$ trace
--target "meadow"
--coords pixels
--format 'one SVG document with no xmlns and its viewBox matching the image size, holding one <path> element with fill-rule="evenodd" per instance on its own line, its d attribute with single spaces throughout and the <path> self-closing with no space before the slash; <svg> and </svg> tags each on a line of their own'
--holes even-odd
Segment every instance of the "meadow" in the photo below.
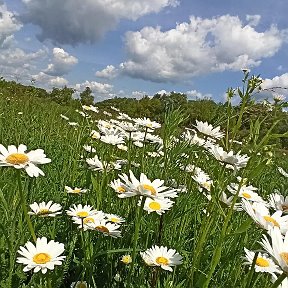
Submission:
<svg viewBox="0 0 288 288">
<path fill-rule="evenodd" d="M 185 110 L 167 107 L 162 124 L 143 117 L 131 117 L 117 107 L 97 108 L 97 104 L 80 108 L 76 111 L 73 107 L 58 104 L 49 99 L 37 98 L 32 95 L 0 95 L 0 232 L 0 288 L 39 287 L 59 288 L 74 287 L 150 287 L 155 288 L 206 287 L 288 287 L 287 275 L 288 271 L 288 173 L 287 151 L 276 146 L 277 140 L 287 138 L 288 134 L 274 132 L 281 120 L 274 112 L 280 110 L 284 101 L 277 96 L 271 104 L 267 102 L 262 106 L 270 111 L 270 119 L 251 118 L 244 124 L 250 128 L 244 137 L 242 131 L 245 111 L 253 106 L 253 95 L 261 85 L 261 79 L 244 72 L 243 88 L 228 91 L 225 113 L 211 123 L 198 121 L 188 127 L 183 128 L 186 118 Z M 231 105 L 232 97 L 238 97 L 241 101 L 237 107 Z M 260 136 L 263 126 L 267 132 Z"/>
</svg>

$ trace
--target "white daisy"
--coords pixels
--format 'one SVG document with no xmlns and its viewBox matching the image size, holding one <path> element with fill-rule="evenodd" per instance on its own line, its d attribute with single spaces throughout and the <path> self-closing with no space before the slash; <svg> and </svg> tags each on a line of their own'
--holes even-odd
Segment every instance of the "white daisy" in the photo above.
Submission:
<svg viewBox="0 0 288 288">
<path fill-rule="evenodd" d="M 125 222 L 125 219 L 117 215 L 113 214 L 107 214 L 106 212 L 105 216 L 107 219 L 107 221 L 118 224 L 119 222 L 119 224 Z"/>
<path fill-rule="evenodd" d="M 272 274 L 277 273 L 281 273 L 281 271 L 277 265 L 274 262 L 267 254 L 263 253 L 258 253 L 255 265 L 255 272 L 266 272 Z M 246 261 L 243 263 L 250 266 L 252 266 L 253 261 L 255 256 L 255 252 L 249 250 L 245 248 L 244 247 L 245 254 L 246 254 L 244 258 Z"/>
<path fill-rule="evenodd" d="M 280 174 L 284 176 L 284 177 L 288 177 L 288 173 L 285 171 L 284 170 L 282 167 L 277 167 L 278 170 Z"/>
<path fill-rule="evenodd" d="M 173 206 L 174 202 L 169 199 L 165 198 L 157 199 L 152 199 L 148 197 L 145 200 L 144 206 L 143 209 L 148 212 L 149 215 L 151 212 L 155 212 L 160 215 L 164 213 L 169 210 Z M 138 204 L 140 207 L 141 203 L 142 197 L 140 197 Z"/>
<path fill-rule="evenodd" d="M 89 145 L 85 144 L 86 145 L 83 145 L 84 150 L 90 153 L 95 153 L 96 151 L 96 149 Z"/>
<path fill-rule="evenodd" d="M 108 144 L 115 145 L 123 144 L 124 143 L 124 139 L 120 136 L 116 134 L 108 134 L 104 135 L 100 137 L 100 141 L 101 141 Z"/>
<path fill-rule="evenodd" d="M 98 221 L 105 220 L 105 213 L 102 211 L 97 211 L 95 210 L 93 214 L 94 215 L 88 215 L 87 217 L 83 218 L 76 217 L 72 217 L 74 224 L 78 225 L 78 228 L 82 229 L 85 231 L 89 229 L 91 229 L 90 225 L 94 223 L 98 223 Z"/>
<path fill-rule="evenodd" d="M 112 181 L 111 181 L 110 185 L 118 195 L 116 195 L 120 198 L 124 198 L 131 197 L 137 195 L 137 191 L 135 190 L 128 191 L 129 187 L 123 183 L 122 183 L 120 179 L 116 179 Z M 124 177 L 126 176 L 128 178 L 125 180 L 129 181 L 128 176 L 126 174 L 121 175 Z M 124 176 L 122 175 L 126 175 Z"/>
<path fill-rule="evenodd" d="M 141 126 L 152 129 L 156 129 L 161 127 L 161 124 L 158 123 L 154 121 L 152 121 L 148 118 L 144 117 L 145 118 L 140 118 L 134 119 L 135 124 L 139 126 Z"/>
<path fill-rule="evenodd" d="M 75 282 L 72 282 L 72 283 L 70 287 L 71 288 L 89 288 L 89 287 L 86 281 L 79 281 Z"/>
<path fill-rule="evenodd" d="M 47 237 L 43 237 L 38 239 L 37 237 L 36 246 L 31 242 L 27 242 L 24 247 L 20 246 L 18 253 L 24 257 L 17 257 L 17 263 L 21 263 L 26 265 L 22 271 L 26 272 L 34 269 L 34 274 L 41 270 L 42 273 L 45 274 L 49 268 L 49 270 L 53 270 L 55 265 L 61 265 L 63 260 L 65 259 L 65 256 L 60 256 L 64 251 L 64 244 L 52 240 L 47 243 Z"/>
<path fill-rule="evenodd" d="M 288 213 L 288 196 L 286 196 L 286 197 L 280 194 L 276 193 L 273 193 L 269 195 L 269 203 L 271 207 L 275 210 L 280 210 L 284 212 L 284 213 Z"/>
<path fill-rule="evenodd" d="M 203 139 L 197 136 L 197 133 L 194 131 L 189 130 L 187 129 L 182 135 L 182 137 L 185 139 L 183 140 L 189 142 L 190 145 L 195 145 L 202 146 L 204 145 L 206 141 Z"/>
<path fill-rule="evenodd" d="M 116 224 L 108 222 L 105 220 L 99 220 L 101 221 L 97 221 L 94 223 L 92 222 L 87 224 L 91 230 L 95 230 L 99 232 L 103 233 L 104 236 L 110 236 L 114 238 L 121 237 L 121 231 L 118 230 L 120 226 Z"/>
<path fill-rule="evenodd" d="M 80 125 L 76 122 L 69 122 L 67 123 L 71 126 L 75 126 L 73 127 Z"/>
<path fill-rule="evenodd" d="M 42 217 L 54 217 L 62 213 L 60 210 L 62 209 L 61 205 L 57 203 L 52 203 L 54 202 L 50 201 L 47 204 L 44 202 L 39 203 L 39 204 L 35 202 L 33 204 L 29 205 L 32 211 L 28 212 L 29 215 L 36 215 Z"/>
<path fill-rule="evenodd" d="M 91 216 L 97 213 L 97 210 L 94 210 L 92 206 L 88 205 L 86 205 L 82 207 L 82 204 L 78 204 L 78 205 L 73 204 L 69 209 L 70 210 L 66 210 L 67 215 L 71 216 L 72 217 L 76 217 L 82 219 L 87 218 L 85 217 Z"/>
<path fill-rule="evenodd" d="M 103 111 L 103 114 L 108 116 L 111 117 L 112 117 L 112 114 L 106 111 Z"/>
<path fill-rule="evenodd" d="M 200 169 L 195 169 L 195 174 L 191 176 L 193 180 L 197 182 L 201 187 L 199 189 L 200 192 L 202 192 L 202 188 L 203 188 L 210 192 L 213 185 L 213 180 L 210 179 L 209 175 L 208 175 L 203 171 Z"/>
<path fill-rule="evenodd" d="M 120 144 L 118 145 L 117 146 L 117 147 L 119 150 L 128 151 L 128 147 L 126 145 Z"/>
<path fill-rule="evenodd" d="M 216 139 L 220 139 L 224 137 L 224 133 L 220 131 L 220 126 L 219 126 L 215 128 L 210 124 L 209 124 L 206 122 L 204 122 L 196 120 L 196 123 L 195 128 L 201 133 L 208 136 Z"/>
<path fill-rule="evenodd" d="M 288 233 L 287 231 L 284 237 L 283 237 L 278 227 L 274 227 L 273 229 L 270 229 L 269 233 L 271 240 L 271 244 L 270 242 L 267 237 L 267 236 L 263 234 L 263 237 L 260 243 L 262 246 L 275 261 L 280 267 L 283 271 L 288 272 Z"/>
<path fill-rule="evenodd" d="M 130 264 L 132 261 L 132 257 L 129 255 L 123 255 L 120 260 L 122 262 L 125 264 Z"/>
<path fill-rule="evenodd" d="M 242 185 L 240 189 L 239 188 L 239 184 L 233 183 L 231 183 L 227 188 L 231 193 L 235 195 L 239 189 L 239 193 L 238 196 L 245 199 L 249 201 L 256 202 L 265 202 L 264 199 L 255 192 L 253 192 L 258 190 L 257 188 L 252 186 L 253 185 L 245 186 L 247 185 Z"/>
<path fill-rule="evenodd" d="M 26 145 L 20 144 L 18 148 L 14 145 L 10 145 L 7 149 L 0 143 L 0 166 L 8 166 L 13 167 L 17 169 L 24 169 L 30 177 L 37 177 L 40 175 L 44 176 L 44 172 L 36 166 L 42 164 L 50 163 L 51 159 L 47 158 L 42 149 L 37 149 L 26 153 L 27 147 Z"/>
<path fill-rule="evenodd" d="M 172 272 L 173 271 L 172 267 L 178 265 L 182 264 L 182 256 L 175 251 L 177 250 L 171 249 L 167 250 L 169 249 L 167 247 L 159 246 L 156 245 L 144 252 L 140 252 L 140 254 L 143 259 L 147 265 L 152 266 L 158 266 L 165 270 Z"/>
<path fill-rule="evenodd" d="M 65 189 L 67 193 L 72 194 L 83 194 L 87 192 L 88 190 L 89 189 L 84 189 L 76 187 L 74 188 L 68 187 L 70 186 L 65 186 Z"/>
<path fill-rule="evenodd" d="M 132 118 L 128 115 L 124 113 L 119 112 L 119 116 L 117 116 L 117 119 L 124 120 L 132 120 Z"/>
<path fill-rule="evenodd" d="M 62 114 L 60 114 L 60 117 L 64 119 L 65 120 L 69 121 L 69 118 L 66 116 Z"/>
<path fill-rule="evenodd" d="M 113 106 L 110 106 L 111 109 L 117 112 L 119 112 L 121 111 L 117 108 Z"/>
<path fill-rule="evenodd" d="M 93 139 L 100 139 L 101 136 L 100 133 L 95 130 L 92 130 L 90 134 Z"/>
</svg>

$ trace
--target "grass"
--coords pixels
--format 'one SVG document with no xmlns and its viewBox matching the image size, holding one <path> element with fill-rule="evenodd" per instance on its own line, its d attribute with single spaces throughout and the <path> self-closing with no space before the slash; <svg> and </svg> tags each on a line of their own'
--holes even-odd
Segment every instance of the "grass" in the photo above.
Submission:
<svg viewBox="0 0 288 288">
<path fill-rule="evenodd" d="M 33 240 L 22 210 L 15 169 L 0 166 L 0 287 L 70 287 L 72 282 L 83 280 L 87 281 L 91 287 L 255 287 L 271 287 L 270 274 L 249 272 L 249 267 L 243 265 L 244 247 L 253 250 L 262 249 L 258 243 L 264 230 L 256 226 L 244 211 L 236 212 L 221 204 L 219 195 L 238 175 L 247 178 L 251 184 L 259 189 L 259 193 L 264 199 L 277 188 L 283 195 L 287 194 L 288 180 L 277 171 L 278 166 L 288 169 L 287 156 L 275 152 L 274 156 L 265 154 L 265 142 L 256 152 L 253 145 L 247 141 L 245 145 L 234 144 L 232 150 L 249 154 L 250 160 L 247 166 L 236 173 L 224 167 L 206 150 L 196 145 L 190 145 L 184 141 L 174 142 L 173 137 L 179 138 L 182 131 L 178 128 L 183 120 L 181 112 L 177 110 L 167 113 L 163 127 L 159 132 L 164 142 L 164 157 L 148 157 L 146 151 L 157 151 L 155 144 L 148 144 L 141 148 L 131 145 L 129 152 L 122 151 L 113 146 L 91 138 L 90 133 L 92 129 L 96 129 L 96 124 L 81 116 L 69 107 L 62 106 L 50 101 L 31 97 L 15 97 L 11 99 L 1 95 L 0 102 L 0 142 L 3 146 L 25 144 L 31 150 L 41 148 L 53 162 L 40 167 L 45 173 L 45 177 L 31 178 L 22 170 L 21 181 L 27 204 L 51 200 L 62 205 L 62 215 L 52 218 L 44 218 L 30 217 L 38 238 L 43 236 L 65 244 L 66 259 L 62 266 L 57 266 L 44 277 L 41 273 L 23 272 L 23 265 L 16 263 L 17 250 L 27 242 Z M 148 214 L 137 206 L 138 198 L 119 199 L 109 184 L 113 180 L 118 178 L 118 173 L 128 173 L 130 164 L 123 165 L 122 171 L 93 172 L 88 169 L 85 158 L 92 156 L 82 148 L 84 144 L 93 145 L 99 158 L 108 161 L 130 158 L 133 162 L 140 163 L 140 168 L 131 165 L 131 169 L 138 178 L 142 171 L 151 179 L 164 179 L 165 185 L 179 187 L 184 184 L 188 192 L 179 193 L 171 210 L 160 216 L 155 213 Z M 122 216 L 127 220 L 121 227 L 122 238 L 105 237 L 99 233 L 90 231 L 82 232 L 65 212 L 71 204 L 92 204 L 96 209 Z M 172 273 L 146 266 L 138 251 L 143 251 L 156 244 L 175 249 L 183 258 L 183 264 L 174 268 Z M 214 198 L 209 202 L 203 193 L 199 192 L 199 185 L 180 167 L 188 164 L 194 164 L 204 170 L 214 180 L 214 187 L 211 193 Z M 64 189 L 65 185 L 88 188 L 89 192 L 84 195 L 68 195 Z M 121 255 L 132 254 L 135 247 L 135 263 L 133 269 L 120 261 Z M 71 120 L 79 123 L 77 129 L 68 125 L 60 114 L 68 116 Z M 139 225 L 139 237 L 135 237 L 135 225 Z"/>
</svg>

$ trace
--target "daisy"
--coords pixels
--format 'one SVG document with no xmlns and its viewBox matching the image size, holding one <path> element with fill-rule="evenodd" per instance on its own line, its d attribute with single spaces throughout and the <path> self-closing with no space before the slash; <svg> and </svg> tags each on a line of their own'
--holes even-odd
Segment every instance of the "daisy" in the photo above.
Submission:
<svg viewBox="0 0 288 288">
<path fill-rule="evenodd" d="M 245 200 L 242 200 L 243 208 L 258 225 L 264 229 L 269 230 L 274 227 L 278 227 L 283 235 L 284 234 L 288 231 L 288 215 L 286 216 L 282 216 L 282 211 L 277 210 L 274 214 L 270 215 L 270 213 L 266 206 L 262 203 L 258 202 L 254 202 L 253 205 L 249 201 Z"/>
<path fill-rule="evenodd" d="M 65 189 L 67 193 L 72 194 L 83 194 L 87 192 L 88 190 L 89 189 L 84 189 L 76 187 L 74 188 L 68 187 L 70 186 L 65 186 Z"/>
<path fill-rule="evenodd" d="M 68 122 L 69 125 L 73 127 L 80 125 L 76 122 Z"/>
<path fill-rule="evenodd" d="M 37 177 L 40 175 L 44 176 L 45 175 L 43 171 L 36 166 L 42 164 L 50 163 L 52 159 L 46 158 L 45 153 L 44 155 L 44 150 L 40 149 L 33 150 L 29 152 L 24 152 L 28 149 L 26 145 L 20 144 L 18 148 L 14 145 L 10 145 L 7 149 L 0 143 L 0 166 L 8 166 L 13 167 L 17 169 L 24 169 L 30 177 Z"/>
<path fill-rule="evenodd" d="M 62 114 L 60 114 L 60 117 L 64 119 L 65 120 L 69 121 L 69 118 L 66 116 Z"/>
<path fill-rule="evenodd" d="M 89 288 L 89 287 L 86 281 L 76 281 L 78 282 L 73 282 L 70 287 L 71 288 Z"/>
<path fill-rule="evenodd" d="M 281 273 L 281 271 L 279 268 L 269 256 L 265 253 L 258 253 L 258 254 L 255 265 L 255 272 L 264 272 L 272 274 L 277 273 Z M 244 258 L 246 261 L 243 263 L 246 265 L 252 266 L 253 261 L 255 256 L 255 252 L 248 250 L 249 249 L 244 248 L 245 254 L 246 254 Z"/>
<path fill-rule="evenodd" d="M 108 134 L 104 135 L 100 137 L 100 141 L 101 141 L 108 144 L 115 145 L 123 144 L 124 143 L 124 139 L 120 136 L 116 134 Z"/>
<path fill-rule="evenodd" d="M 107 219 L 107 221 L 114 223 L 121 223 L 125 222 L 125 219 L 117 215 L 113 214 L 105 214 L 105 216 Z"/>
<path fill-rule="evenodd" d="M 224 132 L 223 134 L 220 130 L 220 126 L 219 126 L 215 128 L 210 124 L 207 123 L 209 122 L 204 122 L 196 120 L 196 123 L 195 128 L 201 133 L 205 135 L 216 139 L 220 139 L 224 137 Z"/>
<path fill-rule="evenodd" d="M 127 190 L 129 189 L 128 186 L 123 183 L 122 183 L 120 179 L 116 179 L 112 181 L 111 181 L 110 185 L 118 195 L 116 195 L 120 198 L 124 198 L 131 197 L 137 195 L 137 191 L 136 190 L 131 191 Z M 124 177 L 126 176 L 128 178 L 125 180 L 129 182 L 128 176 L 125 174 L 121 175 Z"/>
<path fill-rule="evenodd" d="M 91 146 L 86 144 L 87 145 L 83 145 L 84 150 L 91 153 L 95 153 L 96 151 L 96 149 Z"/>
<path fill-rule="evenodd" d="M 108 163 L 104 162 L 101 162 L 97 155 L 96 155 L 92 158 L 90 158 L 86 159 L 86 163 L 88 164 L 90 169 L 94 171 L 105 171 L 103 170 L 107 169 Z"/>
<path fill-rule="evenodd" d="M 152 129 L 156 129 L 161 127 L 161 124 L 158 123 L 154 121 L 152 121 L 148 118 L 144 117 L 145 118 L 140 118 L 134 119 L 135 124 L 139 126 L 141 126 Z"/>
<path fill-rule="evenodd" d="M 249 158 L 246 154 L 242 155 L 239 154 L 241 153 L 234 154 L 234 152 L 233 151 L 227 152 L 223 150 L 223 148 L 217 145 L 210 145 L 208 149 L 209 149 L 210 153 L 219 161 L 224 163 L 229 164 L 233 166 L 234 170 L 239 170 L 239 169 L 244 167 L 247 165 Z"/>
<path fill-rule="evenodd" d="M 201 193 L 203 189 L 202 188 L 206 189 L 209 193 L 210 192 L 213 185 L 213 180 L 211 180 L 209 176 L 203 171 L 201 169 L 199 170 L 195 170 L 196 174 L 191 176 L 193 180 L 197 182 L 201 187 L 200 186 L 199 190 Z"/>
<path fill-rule="evenodd" d="M 111 109 L 117 112 L 119 112 L 121 111 L 117 108 L 113 106 L 110 106 Z"/>
<path fill-rule="evenodd" d="M 238 196 L 245 199 L 249 201 L 256 202 L 265 202 L 264 199 L 255 192 L 254 191 L 258 190 L 257 188 L 252 186 L 253 185 L 245 186 L 247 185 L 242 185 L 240 189 L 239 188 L 239 184 L 233 183 L 232 183 L 226 188 L 233 194 L 237 194 L 237 193 L 239 189 L 239 192 Z"/>
<path fill-rule="evenodd" d="M 117 125 L 122 129 L 128 132 L 134 132 L 138 130 L 138 128 L 132 123 L 125 121 L 118 121 Z"/>
<path fill-rule="evenodd" d="M 119 112 L 119 116 L 117 116 L 117 119 L 124 120 L 132 120 L 132 118 L 128 115 L 124 113 Z"/>
<path fill-rule="evenodd" d="M 273 193 L 269 195 L 269 203 L 271 207 L 275 210 L 280 210 L 284 212 L 284 213 L 288 213 L 288 196 L 286 196 L 286 197 L 280 194 L 276 193 Z"/>
<path fill-rule="evenodd" d="M 106 111 L 103 111 L 103 114 L 108 116 L 111 117 L 112 117 L 112 114 Z"/>
<path fill-rule="evenodd" d="M 100 139 L 101 136 L 100 133 L 94 130 L 92 130 L 90 134 L 90 136 L 94 139 Z"/>
<path fill-rule="evenodd" d="M 198 137 L 196 132 L 190 130 L 186 130 L 182 135 L 182 137 L 185 139 L 183 140 L 189 142 L 190 145 L 195 145 L 202 146 L 204 145 L 206 141 L 203 139 L 199 137 Z"/>
<path fill-rule="evenodd" d="M 94 223 L 92 222 L 87 224 L 91 230 L 95 230 L 99 232 L 103 233 L 104 236 L 110 236 L 114 238 L 121 237 L 121 231 L 117 230 L 118 228 L 119 230 L 120 225 L 108 222 L 105 220 L 99 220 Z"/>
<path fill-rule="evenodd" d="M 283 237 L 279 228 L 275 227 L 269 231 L 269 233 L 271 240 L 271 244 L 270 242 L 267 237 L 267 236 L 263 234 L 263 237 L 260 243 L 262 246 L 280 267 L 283 271 L 288 272 L 288 233 L 286 233 L 284 237 Z"/>
<path fill-rule="evenodd" d="M 30 207 L 32 211 L 28 212 L 29 215 L 36 215 L 41 217 L 45 217 L 49 216 L 50 217 L 54 217 L 62 213 L 60 210 L 62 209 L 61 205 L 57 203 L 52 203 L 54 202 L 50 201 L 47 204 L 44 202 L 39 203 L 39 204 L 35 202 L 34 203 L 30 205 Z"/>
<path fill-rule="evenodd" d="M 159 246 L 156 245 L 144 252 L 140 252 L 140 254 L 143 259 L 147 265 L 152 266 L 158 266 L 165 270 L 172 272 L 172 267 L 178 265 L 182 264 L 182 256 L 175 251 L 177 250 L 171 249 L 167 250 L 169 249 L 167 247 Z"/>
<path fill-rule="evenodd" d="M 94 210 L 92 206 L 88 205 L 86 205 L 82 207 L 82 204 L 78 204 L 77 207 L 74 203 L 69 209 L 70 210 L 66 210 L 67 215 L 71 216 L 72 217 L 76 217 L 80 219 L 83 219 L 89 216 L 91 216 L 97 213 L 97 210 Z"/>
<path fill-rule="evenodd" d="M 74 217 L 72 217 L 74 224 L 78 225 L 78 228 L 82 229 L 85 231 L 92 228 L 90 226 L 91 224 L 95 224 L 98 221 L 105 220 L 105 213 L 102 211 L 97 211 L 95 210 L 93 215 L 90 215 L 84 218 Z"/>
<path fill-rule="evenodd" d="M 132 257 L 129 255 L 124 255 L 122 256 L 120 261 L 127 265 L 128 263 L 129 265 L 132 261 Z"/>
<path fill-rule="evenodd" d="M 221 192 L 223 193 L 220 196 L 220 201 L 224 204 L 229 207 L 231 207 L 233 201 L 234 195 L 229 197 L 227 195 L 225 192 Z M 241 203 L 235 203 L 234 208 L 233 206 L 233 210 L 238 211 L 242 211 L 243 209 Z"/>
<path fill-rule="evenodd" d="M 149 215 L 151 212 L 155 212 L 159 215 L 163 214 L 164 213 L 169 210 L 173 206 L 174 202 L 169 199 L 165 198 L 157 199 L 152 199 L 147 197 L 145 200 L 144 206 L 143 209 L 148 212 Z M 138 203 L 139 207 L 141 205 L 141 201 L 143 199 L 140 199 L 140 201 Z"/>
<path fill-rule="evenodd" d="M 27 242 L 24 247 L 20 246 L 19 250 L 17 251 L 22 257 L 17 257 L 17 263 L 21 263 L 26 265 L 22 271 L 26 272 L 34 269 L 34 274 L 41 270 L 42 273 L 45 274 L 49 268 L 49 270 L 53 270 L 55 265 L 61 265 L 63 260 L 65 259 L 65 256 L 60 256 L 64 251 L 64 244 L 52 240 L 47 243 L 47 237 L 43 237 L 38 239 L 37 237 L 36 246 L 31 242 Z"/>
<path fill-rule="evenodd" d="M 120 144 L 118 145 L 117 146 L 117 147 L 119 150 L 128 151 L 128 147 L 126 145 Z"/>
<path fill-rule="evenodd" d="M 282 167 L 277 167 L 278 170 L 280 174 L 284 176 L 284 177 L 288 177 L 288 173 L 285 171 L 284 170 Z"/>
</svg>

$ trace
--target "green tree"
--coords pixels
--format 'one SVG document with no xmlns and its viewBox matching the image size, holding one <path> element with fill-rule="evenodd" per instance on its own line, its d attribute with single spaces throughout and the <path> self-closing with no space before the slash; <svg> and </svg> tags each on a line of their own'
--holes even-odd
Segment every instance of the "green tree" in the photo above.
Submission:
<svg viewBox="0 0 288 288">
<path fill-rule="evenodd" d="M 94 96 L 92 95 L 92 91 L 90 87 L 86 87 L 85 90 L 80 93 L 80 100 L 83 106 L 84 105 L 92 105 L 94 102 Z"/>
</svg>

